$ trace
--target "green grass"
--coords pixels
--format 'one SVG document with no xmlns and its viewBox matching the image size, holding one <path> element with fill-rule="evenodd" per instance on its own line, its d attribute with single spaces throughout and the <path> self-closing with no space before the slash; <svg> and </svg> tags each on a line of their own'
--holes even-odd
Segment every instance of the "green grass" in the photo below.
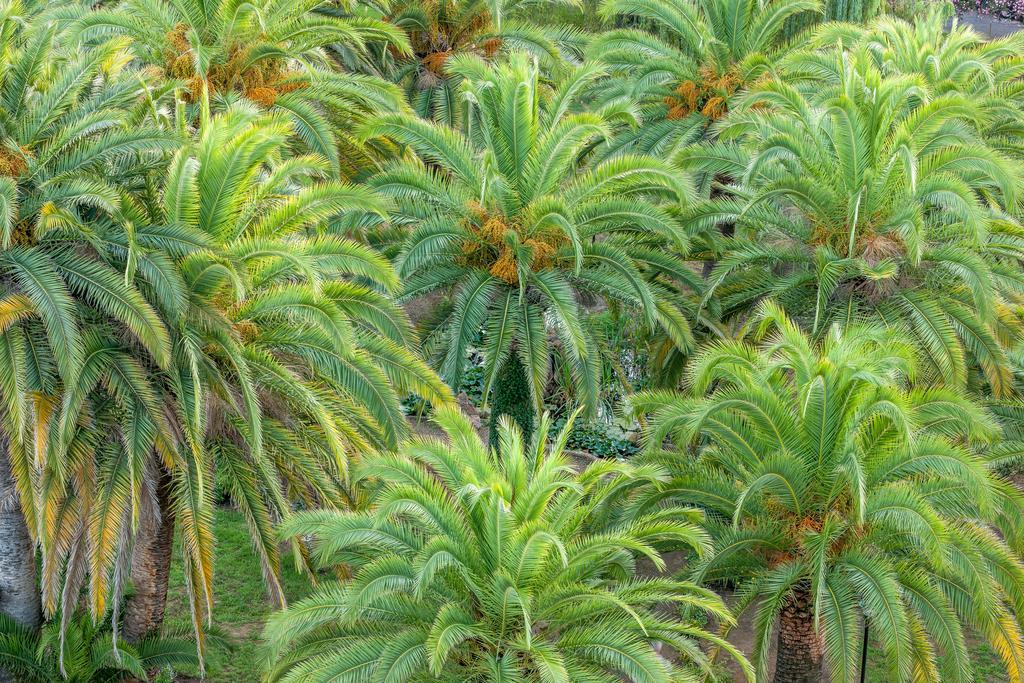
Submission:
<svg viewBox="0 0 1024 683">
<path fill-rule="evenodd" d="M 985 643 L 967 634 L 969 654 L 974 672 L 974 680 L 986 683 L 1003 683 L 1009 680 L 1003 662 L 995 651 Z M 884 656 L 875 643 L 869 647 L 867 672 L 866 683 L 888 683 L 892 680 L 887 671 Z"/>
<path fill-rule="evenodd" d="M 264 587 L 260 566 L 252 550 L 249 534 L 244 520 L 238 512 L 218 507 L 215 513 L 215 530 L 217 541 L 215 561 L 213 620 L 222 637 L 231 643 L 230 649 L 219 643 L 211 643 L 207 658 L 207 680 L 214 682 L 248 683 L 261 680 L 261 637 L 264 623 L 271 610 Z M 169 585 L 166 625 L 169 629 L 191 628 L 182 572 L 179 547 L 175 553 Z M 288 601 L 300 599 L 308 594 L 311 588 L 308 578 L 297 573 L 292 558 L 282 558 L 284 564 L 282 582 Z"/>
</svg>

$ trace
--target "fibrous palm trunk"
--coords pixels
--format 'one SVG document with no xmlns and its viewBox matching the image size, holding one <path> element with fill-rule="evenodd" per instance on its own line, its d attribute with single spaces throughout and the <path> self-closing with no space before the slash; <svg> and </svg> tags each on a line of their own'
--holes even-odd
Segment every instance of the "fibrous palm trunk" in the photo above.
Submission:
<svg viewBox="0 0 1024 683">
<path fill-rule="evenodd" d="M 171 475 L 158 463 L 155 467 L 158 473 L 153 504 L 141 516 L 132 559 L 131 575 L 134 591 L 126 601 L 124 611 L 123 632 L 128 642 L 138 642 L 148 636 L 159 632 L 164 618 L 173 545 L 175 519 L 172 498 L 173 481 Z"/>
<path fill-rule="evenodd" d="M 821 683 L 823 672 L 822 645 L 820 636 L 815 628 L 813 601 L 809 590 L 805 587 L 798 587 L 787 600 L 780 614 L 778 637 L 778 648 L 774 678 L 774 683 Z"/>
<path fill-rule="evenodd" d="M 492 448 L 498 448 L 498 422 L 501 415 L 509 415 L 519 426 L 523 433 L 524 442 L 529 444 L 534 428 L 534 414 L 533 401 L 525 369 L 514 348 L 499 370 L 494 382 L 492 408 L 490 420 L 489 438 Z"/>
<path fill-rule="evenodd" d="M 6 437 L 0 435 L 0 610 L 24 625 L 35 629 L 41 625 L 41 611 L 40 594 L 36 576 L 36 558 L 35 547 L 26 525 L 11 469 L 9 457 L 9 442 Z"/>
</svg>

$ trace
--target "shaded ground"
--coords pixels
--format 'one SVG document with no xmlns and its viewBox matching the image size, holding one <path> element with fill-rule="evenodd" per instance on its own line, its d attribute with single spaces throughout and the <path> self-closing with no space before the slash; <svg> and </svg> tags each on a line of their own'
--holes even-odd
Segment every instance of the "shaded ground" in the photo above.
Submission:
<svg viewBox="0 0 1024 683">
<path fill-rule="evenodd" d="M 728 635 L 727 640 L 745 654 L 749 660 L 755 648 L 754 625 L 755 611 L 747 610 L 739 619 L 737 624 Z M 746 681 L 738 662 L 724 654 L 719 656 L 719 660 L 733 676 L 734 681 Z M 731 607 L 736 603 L 732 591 L 724 590 L 719 592 L 727 604 Z M 773 641 L 770 652 L 773 659 L 777 649 Z M 774 669 L 769 672 L 773 673 Z"/>
</svg>

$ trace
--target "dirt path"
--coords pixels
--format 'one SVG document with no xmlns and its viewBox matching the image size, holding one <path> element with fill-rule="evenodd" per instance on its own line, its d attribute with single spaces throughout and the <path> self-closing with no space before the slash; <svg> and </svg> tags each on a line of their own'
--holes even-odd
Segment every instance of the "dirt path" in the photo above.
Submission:
<svg viewBox="0 0 1024 683">
<path fill-rule="evenodd" d="M 727 640 L 741 651 L 751 661 L 755 646 L 754 628 L 755 610 L 749 608 L 739 619 L 737 624 L 728 633 Z M 719 655 L 719 662 L 725 665 L 732 674 L 734 681 L 746 681 L 741 668 L 732 658 L 725 655 Z M 732 591 L 725 590 L 719 593 L 731 609 L 736 601 Z M 776 651 L 776 642 L 773 640 L 770 650 L 770 658 L 773 663 Z M 773 665 L 769 671 L 769 677 L 773 674 Z"/>
<path fill-rule="evenodd" d="M 750 660 L 754 649 L 755 642 L 754 633 L 754 610 L 748 610 L 738 621 L 728 634 L 727 640 L 741 651 Z M 669 552 L 662 555 L 666 567 L 660 574 L 648 560 L 642 558 L 638 563 L 638 573 L 644 576 L 654 577 L 659 576 L 675 576 L 686 567 L 686 552 Z M 739 664 L 728 653 L 720 652 L 715 662 L 724 666 L 731 673 L 733 681 L 746 683 L 746 679 Z M 720 590 L 719 594 L 731 609 L 735 603 L 735 596 L 731 590 Z M 776 648 L 773 642 L 770 655 L 773 661 Z M 668 605 L 664 607 L 670 612 L 674 610 L 673 606 Z M 709 627 L 714 630 L 715 626 Z"/>
</svg>

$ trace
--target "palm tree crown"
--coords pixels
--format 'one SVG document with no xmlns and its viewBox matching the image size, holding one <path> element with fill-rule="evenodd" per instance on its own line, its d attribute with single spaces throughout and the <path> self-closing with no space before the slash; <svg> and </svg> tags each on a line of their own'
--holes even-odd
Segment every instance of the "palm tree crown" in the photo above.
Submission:
<svg viewBox="0 0 1024 683">
<path fill-rule="evenodd" d="M 192 451 L 205 447 L 229 476 L 234 500 L 246 516 L 273 595 L 284 598 L 277 586 L 278 554 L 271 524 L 290 513 L 285 493 L 308 505 L 357 505 L 347 474 L 349 457 L 379 448 L 393 448 L 408 430 L 399 402 L 410 391 L 444 405 L 451 392 L 412 351 L 416 338 L 403 313 L 388 296 L 399 284 L 388 262 L 367 246 L 331 234 L 326 223 L 343 212 L 383 214 L 385 205 L 366 188 L 317 179 L 329 169 L 321 157 L 280 158 L 277 153 L 290 133 L 290 121 L 238 106 L 204 122 L 194 146 L 183 148 L 171 163 L 163 205 L 165 220 L 204 248 L 179 254 L 192 314 L 179 322 L 180 356 L 168 385 L 181 405 L 178 417 Z M 179 499 L 191 504 L 194 495 Z M 197 375 L 198 386 L 187 380 Z"/>
<path fill-rule="evenodd" d="M 77 28 L 86 39 L 111 35 L 127 35 L 137 56 L 169 80 L 183 86 L 183 95 L 195 103 L 208 96 L 224 106 L 239 98 L 289 117 L 295 135 L 311 150 L 327 159 L 337 171 L 343 160 L 337 146 L 347 138 L 339 132 L 348 130 L 368 113 L 400 109 L 405 105 L 397 88 L 378 78 L 340 71 L 324 48 L 339 43 L 360 52 L 369 41 L 385 43 L 403 55 L 409 48 L 405 36 L 391 24 L 365 16 L 342 16 L 335 12 L 322 12 L 324 0 L 261 0 L 257 2 L 184 0 L 126 0 L 112 9 L 85 12 Z"/>
<path fill-rule="evenodd" d="M 342 672 L 357 672 L 360 680 L 380 677 L 395 681 L 590 681 L 627 679 L 639 683 L 663 683 L 696 674 L 707 663 L 699 641 L 721 642 L 693 624 L 652 608 L 663 600 L 730 620 L 719 597 L 694 585 L 665 578 L 640 578 L 635 574 L 639 555 L 661 566 L 656 546 L 667 543 L 703 552 L 704 536 L 685 511 L 670 508 L 643 513 L 629 509 L 632 489 L 651 483 L 657 472 L 605 461 L 575 474 L 563 453 L 566 431 L 547 450 L 545 423 L 534 446 L 524 445 L 517 427 L 505 420 L 501 432 L 501 456 L 488 451 L 465 417 L 448 408 L 435 416 L 451 443 L 420 439 L 406 444 L 398 454 L 377 459 L 365 466 L 363 475 L 382 482 L 374 510 L 364 514 L 302 512 L 287 525 L 286 533 L 313 534 L 318 540 L 316 555 L 326 566 L 346 561 L 357 569 L 353 581 L 324 589 L 276 617 L 266 628 L 275 661 L 271 680 L 328 679 Z M 661 641 L 680 654 L 673 664 L 654 650 L 651 640 Z"/>
<path fill-rule="evenodd" d="M 599 34 L 587 50 L 592 57 L 613 66 L 627 77 L 615 82 L 606 95 L 622 95 L 641 100 L 655 99 L 656 106 L 650 113 L 650 130 L 639 131 L 637 138 L 645 151 L 665 150 L 668 143 L 684 144 L 693 140 L 692 130 L 700 132 L 707 120 L 718 119 L 727 112 L 734 96 L 771 70 L 773 63 L 770 56 L 780 44 L 786 19 L 801 12 L 818 10 L 817 0 L 772 0 L 768 2 L 753 0 L 603 0 L 600 11 L 605 18 L 624 16 L 640 20 L 651 28 L 651 32 L 638 29 L 616 29 Z M 699 114 L 686 125 L 679 125 L 679 120 L 689 119 L 691 114 Z"/>
<path fill-rule="evenodd" d="M 831 681 L 856 681 L 864 618 L 884 654 L 890 680 L 971 680 L 964 627 L 975 629 L 997 649 L 1013 679 L 1021 672 L 1024 567 L 1019 558 L 1022 499 L 1012 485 L 994 476 L 983 447 L 999 434 L 993 419 L 965 397 L 946 389 L 905 387 L 915 368 L 913 347 L 882 327 L 835 328 L 816 345 L 773 304 L 761 307 L 761 329 L 775 329 L 760 348 L 732 341 L 713 345 L 702 352 L 691 367 L 688 395 L 660 392 L 637 395 L 633 406 L 651 417 L 648 445 L 655 450 L 668 438 L 681 449 L 695 448 L 694 458 L 680 453 L 654 455 L 651 460 L 674 468 L 676 476 L 665 492 L 675 491 L 677 501 L 705 508 L 718 552 L 695 565 L 694 578 L 739 581 L 740 609 L 757 606 L 755 658 L 760 680 L 767 680 L 770 648 L 778 620 L 779 650 L 775 681 L 821 680 L 821 636 Z"/>
<path fill-rule="evenodd" d="M 996 395 L 1007 392 L 1008 378 L 1005 349 L 1020 333 L 1012 308 L 1020 297 L 1021 226 L 1005 212 L 1017 209 L 1019 180 L 1016 163 L 988 147 L 976 132 L 975 105 L 961 94 L 932 95 L 918 76 L 882 77 L 867 51 L 834 55 L 845 63 L 837 82 L 770 82 L 747 96 L 741 108 L 719 123 L 719 140 L 681 152 L 679 164 L 729 178 L 728 196 L 704 203 L 693 216 L 704 229 L 721 222 L 734 226 L 736 236 L 722 242 L 708 291 L 720 297 L 726 314 L 743 310 L 760 297 L 773 296 L 817 335 L 835 320 L 851 321 L 861 314 L 906 327 L 926 354 L 926 378 L 964 385 L 971 367 L 980 367 Z"/>
<path fill-rule="evenodd" d="M 837 45 L 854 50 L 866 48 L 882 74 L 893 76 L 916 75 L 923 79 L 932 94 L 957 93 L 967 96 L 985 121 L 981 132 L 989 145 L 1019 159 L 1022 155 L 1021 140 L 1022 119 L 1021 106 L 1024 101 L 1024 85 L 1018 77 L 1024 69 L 1021 34 L 1015 34 L 996 39 L 987 39 L 967 24 L 950 17 L 950 7 L 936 3 L 912 23 L 900 18 L 885 15 L 868 24 L 832 23 L 821 26 L 810 38 L 811 51 L 799 50 L 785 56 L 780 65 L 787 78 L 840 81 L 843 68 L 841 61 L 835 59 Z"/>
<path fill-rule="evenodd" d="M 398 281 L 388 262 L 367 246 L 330 234 L 327 223 L 343 213 L 385 213 L 385 204 L 365 188 L 319 179 L 330 169 L 323 157 L 279 157 L 292 130 L 286 117 L 261 114 L 250 105 L 236 105 L 217 117 L 204 112 L 195 142 L 182 147 L 169 163 L 162 197 L 155 206 L 136 205 L 133 211 L 139 273 L 169 268 L 161 300 L 172 337 L 169 366 L 139 363 L 103 339 L 89 340 L 90 371 L 65 396 L 54 431 L 76 456 L 82 482 L 51 498 L 57 527 L 53 573 L 66 556 L 88 568 L 94 615 L 103 616 L 108 589 L 117 610 L 127 569 L 121 566 L 137 520 L 144 515 L 179 521 L 192 614 L 202 652 L 201 625 L 212 607 L 213 542 L 211 473 L 215 470 L 248 523 L 272 600 L 285 604 L 279 583 L 280 559 L 273 524 L 290 514 L 292 500 L 309 507 L 359 506 L 348 476 L 348 458 L 380 448 L 393 448 L 408 431 L 399 403 L 403 395 L 413 391 L 441 405 L 451 399 L 449 390 L 414 352 L 415 336 L 401 310 L 390 297 Z M 77 553 L 76 521 L 85 513 L 101 547 L 89 554 Z M 166 509 L 149 510 L 164 470 L 169 478 Z M 76 597 L 85 570 L 66 573 L 63 600 Z M 120 421 L 106 445 L 96 431 L 78 425 Z"/>
<path fill-rule="evenodd" d="M 535 408 L 541 405 L 550 365 L 549 326 L 553 327 L 575 375 L 580 400 L 592 410 L 597 396 L 598 347 L 584 317 L 583 297 L 604 298 L 638 311 L 650 324 L 667 328 L 678 347 L 689 347 L 691 330 L 676 298 L 653 279 L 662 271 L 675 272 L 679 264 L 661 247 L 682 248 L 686 242 L 672 213 L 651 200 L 661 199 L 678 204 L 687 200 L 689 188 L 672 168 L 651 158 L 624 156 L 581 171 L 578 162 L 590 145 L 608 132 L 608 120 L 597 114 L 571 114 L 574 95 L 601 73 L 595 66 L 585 66 L 549 93 L 538 80 L 536 66 L 522 56 L 492 70 L 476 59 L 458 59 L 449 67 L 465 76 L 465 91 L 472 105 L 465 135 L 403 115 L 385 117 L 371 124 L 364 135 L 389 137 L 412 148 L 418 158 L 400 164 L 372 179 L 371 184 L 397 200 L 396 222 L 413 226 L 397 263 L 407 298 L 443 288 L 454 292 L 453 304 L 432 331 L 432 343 L 441 342 L 440 374 L 453 387 L 460 386 L 468 346 L 481 328 L 485 328 L 485 398 L 501 366 L 510 358 L 524 366 Z"/>
<path fill-rule="evenodd" d="M 445 68 L 448 60 L 457 55 L 474 55 L 487 59 L 495 58 L 501 51 L 516 50 L 528 51 L 553 70 L 566 58 L 579 57 L 579 35 L 570 27 L 551 27 L 529 21 L 530 11 L 555 4 L 558 0 L 501 0 L 497 2 L 481 0 L 404 0 L 392 4 L 390 18 L 395 25 L 408 31 L 413 53 L 413 59 L 399 61 L 395 73 L 396 80 L 406 82 L 408 99 L 420 116 L 455 126 L 462 120 L 462 110 L 457 101 L 459 77 Z"/>
<path fill-rule="evenodd" d="M 37 632 L 0 614 L 0 663 L 5 671 L 22 683 L 83 683 L 146 680 L 150 671 L 170 669 L 186 670 L 195 669 L 198 663 L 193 644 L 185 640 L 168 638 L 153 638 L 135 645 L 122 643 L 118 646 L 111 640 L 109 623 L 94 624 L 81 614 L 65 629 L 59 621 L 46 625 Z"/>
</svg>

